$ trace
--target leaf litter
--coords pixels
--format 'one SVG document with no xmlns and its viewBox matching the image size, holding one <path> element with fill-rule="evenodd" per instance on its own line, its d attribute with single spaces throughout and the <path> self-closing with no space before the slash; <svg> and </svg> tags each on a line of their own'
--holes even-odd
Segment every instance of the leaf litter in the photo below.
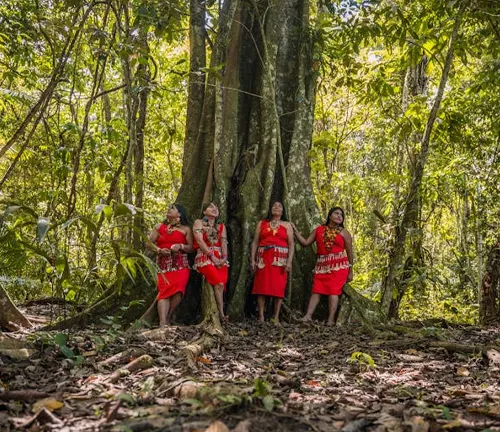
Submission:
<svg viewBox="0 0 500 432">
<path fill-rule="evenodd" d="M 65 431 L 170 431 L 174 432 L 217 431 L 247 432 L 260 431 L 402 431 L 421 432 L 443 430 L 500 430 L 500 346 L 499 329 L 462 326 L 407 328 L 402 332 L 403 324 L 372 329 L 356 325 L 330 328 L 315 324 L 309 325 L 290 324 L 257 326 L 253 321 L 225 325 L 226 333 L 213 348 L 199 356 L 190 365 L 183 353 L 183 348 L 204 333 L 201 327 L 169 327 L 160 330 L 120 332 L 116 330 L 93 328 L 62 335 L 57 332 L 14 333 L 8 337 L 32 352 L 28 358 L 4 355 L 0 356 L 0 430 Z"/>
</svg>

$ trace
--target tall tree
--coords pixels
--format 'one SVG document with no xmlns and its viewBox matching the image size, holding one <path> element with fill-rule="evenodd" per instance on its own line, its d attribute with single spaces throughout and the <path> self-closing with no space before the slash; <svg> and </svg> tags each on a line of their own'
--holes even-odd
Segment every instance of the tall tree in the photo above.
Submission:
<svg viewBox="0 0 500 432">
<path fill-rule="evenodd" d="M 418 203 L 422 182 L 423 175 L 429 152 L 432 132 L 442 100 L 449 73 L 451 69 L 455 46 L 466 5 L 465 0 L 461 5 L 455 18 L 454 24 L 449 38 L 448 47 L 442 73 L 437 92 L 432 105 L 422 137 L 420 144 L 420 151 L 417 157 L 409 189 L 407 194 L 405 206 L 400 224 L 397 228 L 394 244 L 391 250 L 389 258 L 389 263 L 383 289 L 382 310 L 385 315 L 389 315 L 394 298 L 398 298 L 398 293 L 393 293 L 396 289 L 396 281 L 400 276 L 400 271 L 403 258 L 405 254 L 406 240 L 408 234 L 408 230 L 414 223 L 417 219 Z M 396 310 L 394 307 L 393 314 Z"/>
<path fill-rule="evenodd" d="M 192 140 L 196 135 L 196 143 L 187 140 L 183 181 L 177 200 L 186 205 L 192 215 L 198 215 L 203 199 L 212 199 L 218 201 L 228 225 L 231 250 L 230 302 L 229 314 L 242 317 L 249 284 L 249 247 L 257 221 L 266 215 L 270 201 L 283 198 L 293 219 L 302 229 L 307 230 L 317 221 L 317 211 L 312 192 L 307 154 L 311 140 L 316 76 L 312 66 L 313 47 L 309 22 L 309 0 L 253 1 L 252 2 L 232 1 L 224 2 L 219 15 L 219 27 L 215 38 L 204 92 L 203 105 L 190 105 L 186 128 Z M 303 270 L 312 259 L 311 252 L 300 252 L 294 269 L 291 293 L 294 305 L 301 307 L 304 298 L 304 287 L 308 287 L 308 276 Z M 200 50 L 203 32 L 196 20 L 192 19 L 191 64 L 203 64 L 204 50 Z M 198 16 L 203 13 L 198 2 L 191 2 L 192 17 Z M 191 74 L 191 88 L 200 81 L 200 71 Z"/>
</svg>

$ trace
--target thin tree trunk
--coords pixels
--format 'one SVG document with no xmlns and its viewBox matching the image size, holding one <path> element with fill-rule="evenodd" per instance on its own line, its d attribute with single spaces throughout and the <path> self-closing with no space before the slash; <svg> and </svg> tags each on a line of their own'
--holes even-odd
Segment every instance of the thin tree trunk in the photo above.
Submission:
<svg viewBox="0 0 500 432">
<path fill-rule="evenodd" d="M 465 1 L 461 6 L 457 14 L 448 45 L 448 49 L 442 74 L 437 93 L 435 97 L 421 141 L 421 149 L 416 162 L 415 171 L 411 182 L 401 223 L 396 230 L 395 242 L 390 254 L 387 274 L 384 283 L 384 290 L 382 302 L 382 310 L 385 315 L 389 317 L 391 305 L 396 288 L 396 282 L 401 272 L 401 267 L 405 254 L 405 247 L 407 235 L 407 230 L 410 225 L 411 221 L 416 220 L 416 213 L 418 209 L 418 203 L 422 181 L 423 174 L 429 150 L 431 134 L 443 96 L 453 58 L 453 52 L 464 12 L 465 8 Z"/>
<path fill-rule="evenodd" d="M 188 89 L 187 118 L 184 145 L 182 176 L 184 178 L 192 163 L 192 159 L 196 157 L 196 146 L 200 130 L 199 127 L 201 121 L 204 102 L 206 73 L 202 71 L 206 66 L 206 40 L 205 19 L 206 13 L 204 0 L 190 0 L 190 25 L 189 29 L 190 57 L 190 71 Z"/>
<path fill-rule="evenodd" d="M 70 54 L 83 29 L 83 27 L 87 20 L 93 7 L 90 7 L 84 14 L 77 29 L 73 35 L 69 36 L 62 51 L 55 69 L 47 86 L 36 103 L 30 110 L 23 122 L 9 140 L 0 150 L 0 158 L 20 139 L 33 118 L 37 115 L 35 121 L 35 125 L 38 125 L 44 113 L 39 113 L 40 108 L 44 106 L 47 99 L 51 99 L 53 93 L 65 68 L 67 62 L 70 57 Z M 75 18 L 72 24 L 73 29 L 76 25 L 79 9 L 75 13 Z"/>
<path fill-rule="evenodd" d="M 135 131 L 136 135 L 135 139 L 134 166 L 134 186 L 135 200 L 134 204 L 137 208 L 142 209 L 144 202 L 144 156 L 145 152 L 144 147 L 144 133 L 146 125 L 147 104 L 149 93 L 150 78 L 149 67 L 147 64 L 140 64 L 136 73 L 136 80 L 141 90 L 139 92 L 137 96 L 138 110 L 138 116 L 135 122 Z M 145 232 L 144 217 L 144 213 L 140 211 L 134 215 L 134 224 L 133 243 L 136 250 L 143 249 L 143 233 Z M 149 47 L 147 41 L 147 34 L 144 30 L 140 35 L 139 43 L 141 48 L 141 52 L 144 59 L 148 60 L 149 54 Z"/>
</svg>

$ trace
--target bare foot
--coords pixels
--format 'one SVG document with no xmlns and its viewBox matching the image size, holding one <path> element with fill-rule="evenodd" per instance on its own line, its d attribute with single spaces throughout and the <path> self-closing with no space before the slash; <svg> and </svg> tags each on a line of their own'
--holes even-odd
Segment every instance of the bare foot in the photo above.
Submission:
<svg viewBox="0 0 500 432">
<path fill-rule="evenodd" d="M 306 316 L 305 316 L 301 319 L 299 320 L 303 323 L 308 323 L 312 322 L 312 319 Z"/>
<path fill-rule="evenodd" d="M 336 325 L 336 323 L 332 321 L 327 321 L 325 325 L 329 327 L 335 327 Z"/>
<path fill-rule="evenodd" d="M 281 325 L 281 324 L 278 318 L 272 318 L 271 321 L 272 324 L 278 327 L 282 326 Z"/>
</svg>

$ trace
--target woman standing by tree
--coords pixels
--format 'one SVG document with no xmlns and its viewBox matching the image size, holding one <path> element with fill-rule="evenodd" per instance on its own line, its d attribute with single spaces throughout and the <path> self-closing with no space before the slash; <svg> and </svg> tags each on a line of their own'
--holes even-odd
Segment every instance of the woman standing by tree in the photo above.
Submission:
<svg viewBox="0 0 500 432">
<path fill-rule="evenodd" d="M 342 289 L 347 281 L 352 281 L 353 277 L 352 266 L 353 260 L 351 235 L 344 227 L 345 214 L 341 207 L 332 207 L 329 212 L 325 224 L 318 227 L 305 239 L 293 225 L 294 232 L 301 246 L 308 246 L 315 242 L 317 246 L 317 259 L 314 274 L 312 292 L 306 313 L 302 320 L 306 322 L 310 321 L 322 295 L 328 295 L 329 312 L 327 325 L 335 325 L 335 315 Z"/>
<path fill-rule="evenodd" d="M 258 223 L 251 248 L 251 267 L 255 274 L 252 292 L 257 298 L 259 321 L 264 323 L 264 309 L 266 297 L 274 297 L 274 322 L 279 324 L 279 316 L 282 302 L 285 295 L 288 274 L 291 270 L 294 250 L 293 232 L 291 225 L 287 220 L 284 205 L 277 200 L 272 205 L 266 218 Z"/>
<path fill-rule="evenodd" d="M 223 296 L 228 278 L 227 243 L 227 233 L 224 224 L 218 222 L 219 211 L 217 206 L 213 202 L 203 205 L 203 213 L 204 217 L 195 221 L 193 228 L 194 236 L 194 247 L 197 251 L 194 268 L 205 277 L 207 281 L 214 289 L 215 297 L 220 317 L 222 321 L 227 321 L 227 317 L 224 313 L 223 306 Z"/>
<path fill-rule="evenodd" d="M 154 228 L 149 237 L 151 243 L 150 248 L 157 252 L 158 256 L 157 261 L 160 271 L 158 275 L 157 285 L 158 289 L 158 311 L 160 327 L 169 324 L 173 313 L 179 304 L 185 291 L 189 278 L 190 273 L 187 256 L 187 253 L 193 252 L 193 239 L 191 230 L 188 224 L 186 213 L 184 207 L 178 204 L 172 204 L 169 207 L 165 221 Z"/>
</svg>

